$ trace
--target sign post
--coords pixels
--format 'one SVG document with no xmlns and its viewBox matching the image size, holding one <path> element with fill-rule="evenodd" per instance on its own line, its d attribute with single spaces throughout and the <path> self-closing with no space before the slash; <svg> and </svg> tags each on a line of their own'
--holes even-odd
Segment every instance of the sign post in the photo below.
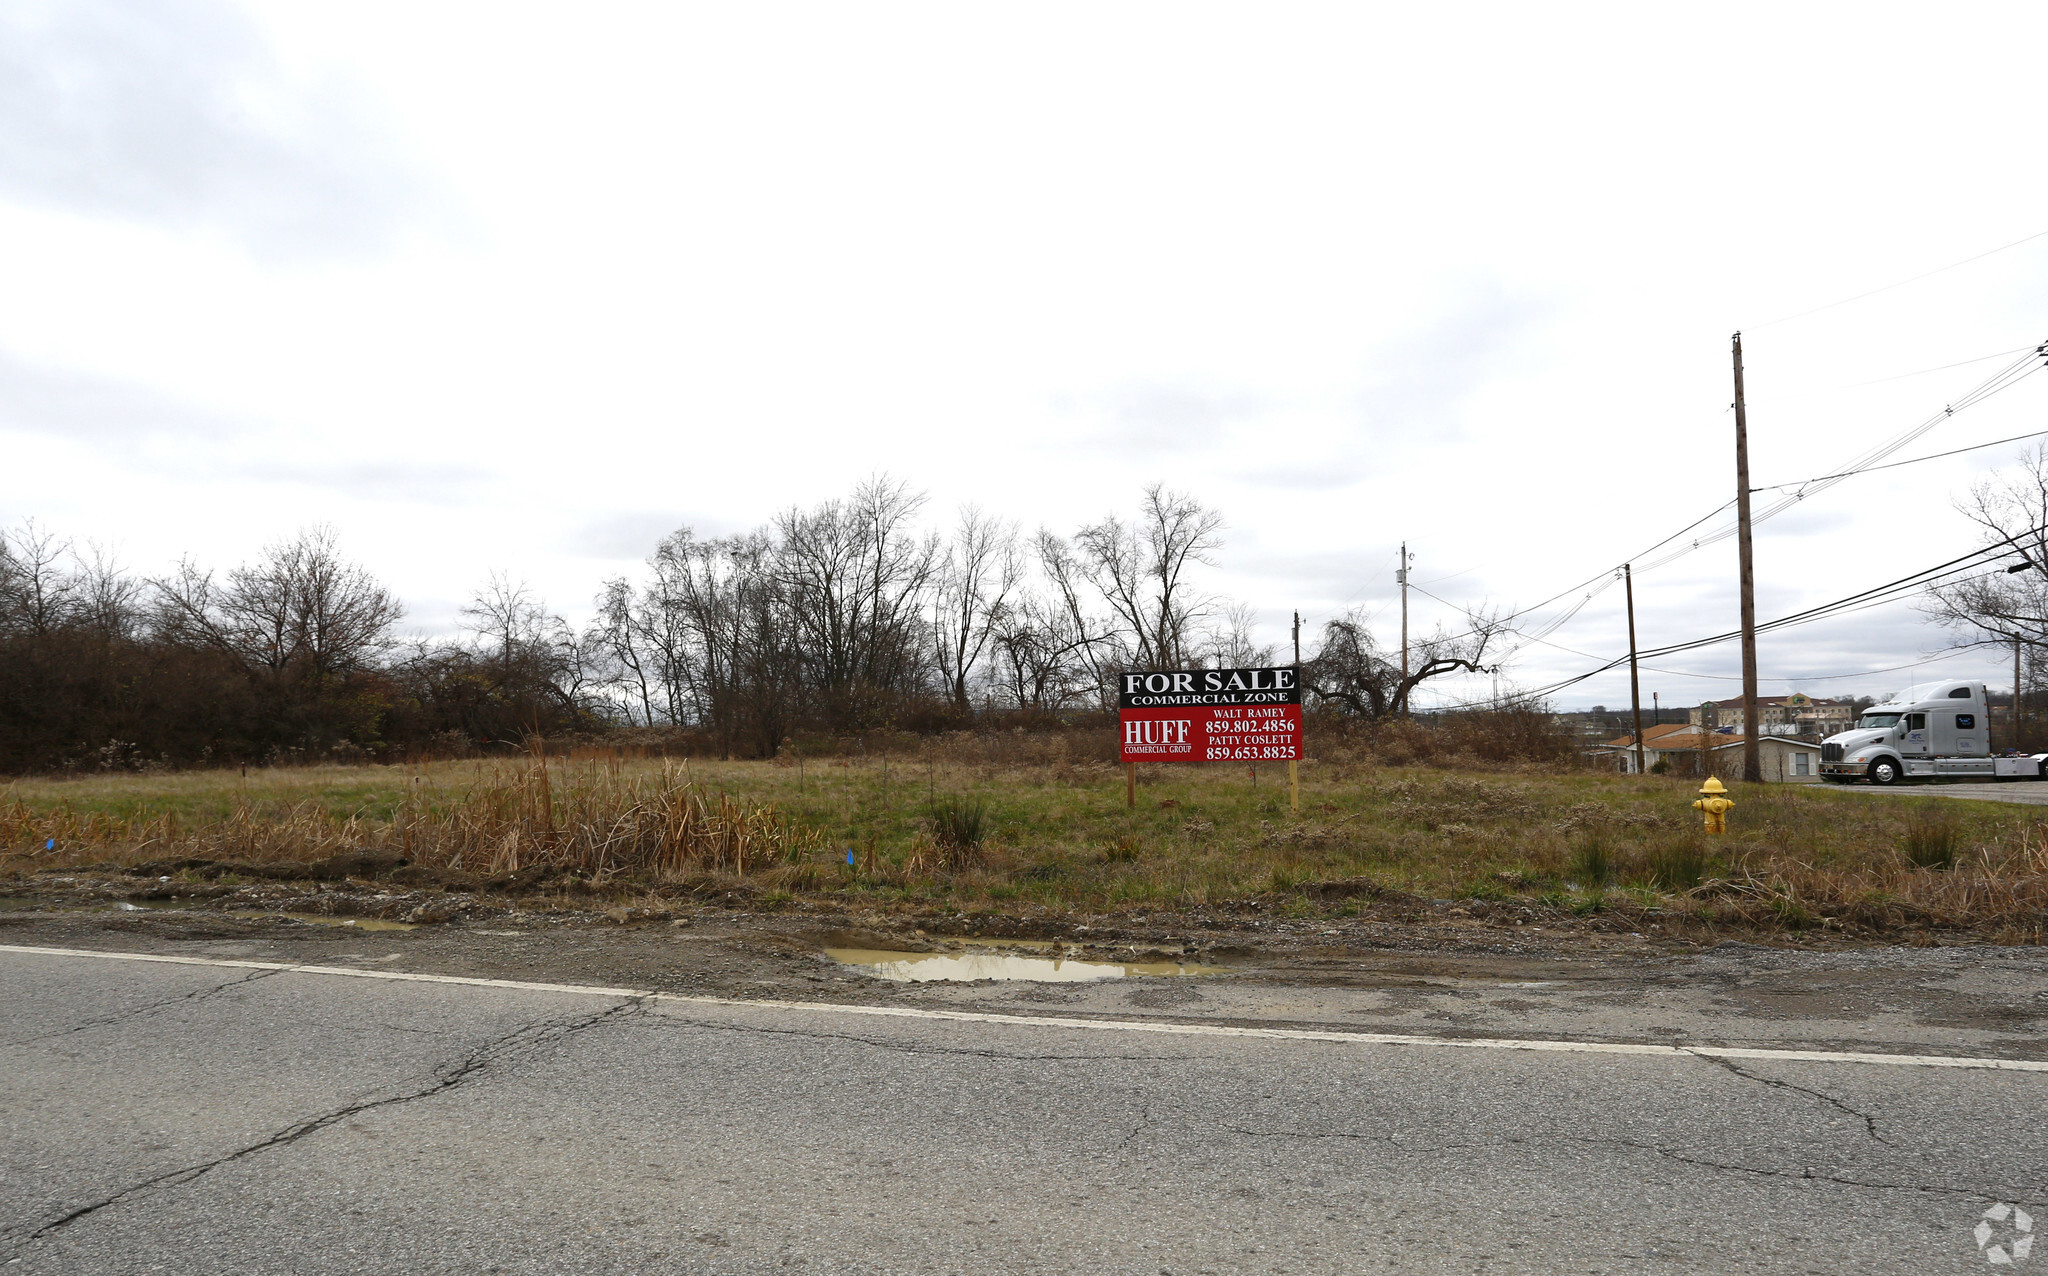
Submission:
<svg viewBox="0 0 2048 1276">
<path fill-rule="evenodd" d="M 1302 730 L 1299 672 L 1292 667 L 1126 672 L 1118 677 L 1121 757 L 1127 767 L 1127 805 L 1135 806 L 1135 769 L 1138 762 L 1231 762 L 1288 761 L 1291 809 L 1298 810 L 1298 770 Z"/>
</svg>

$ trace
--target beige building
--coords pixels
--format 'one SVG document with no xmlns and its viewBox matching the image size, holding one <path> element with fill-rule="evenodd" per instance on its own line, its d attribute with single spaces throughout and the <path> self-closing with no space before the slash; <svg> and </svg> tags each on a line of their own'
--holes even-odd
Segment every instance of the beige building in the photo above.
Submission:
<svg viewBox="0 0 2048 1276">
<path fill-rule="evenodd" d="M 1758 698 L 1759 728 L 1766 733 L 1823 737 L 1850 729 L 1855 717 L 1853 706 L 1848 700 L 1818 699 L 1796 692 L 1785 696 Z M 1741 735 L 1745 730 L 1742 698 L 1737 697 L 1701 705 L 1689 711 L 1689 721 L 1695 728 L 1705 725 L 1709 730 L 1730 729 Z"/>
<path fill-rule="evenodd" d="M 1664 761 L 1668 774 L 1703 778 L 1707 773 L 1729 781 L 1742 775 L 1744 738 L 1740 735 L 1712 732 L 1702 733 L 1684 725 L 1644 731 L 1643 764 L 1647 770 Z M 1820 782 L 1820 749 L 1816 743 L 1787 736 L 1766 734 L 1759 739 L 1762 774 L 1766 782 Z M 1636 759 L 1633 736 L 1624 736 L 1597 747 L 1595 754 L 1608 759 L 1621 774 L 1634 773 Z"/>
</svg>

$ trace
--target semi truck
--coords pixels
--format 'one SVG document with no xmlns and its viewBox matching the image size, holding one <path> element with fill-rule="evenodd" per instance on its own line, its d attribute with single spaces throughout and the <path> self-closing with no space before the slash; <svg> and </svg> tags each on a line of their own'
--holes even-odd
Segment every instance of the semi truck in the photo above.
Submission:
<svg viewBox="0 0 2048 1276">
<path fill-rule="evenodd" d="M 1987 689 L 1983 682 L 1957 681 L 1915 685 L 1866 710 L 1853 729 L 1828 737 L 1822 744 L 1821 776 L 1830 783 L 1865 781 L 1886 786 L 1912 780 L 1955 778 L 1994 780 L 2045 778 L 2048 754 L 1993 753 L 1990 746 Z"/>
</svg>

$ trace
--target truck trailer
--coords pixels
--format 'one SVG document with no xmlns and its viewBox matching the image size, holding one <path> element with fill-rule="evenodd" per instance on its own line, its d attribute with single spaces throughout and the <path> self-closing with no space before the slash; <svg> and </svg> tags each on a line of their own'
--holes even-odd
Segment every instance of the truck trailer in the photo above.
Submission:
<svg viewBox="0 0 2048 1276">
<path fill-rule="evenodd" d="M 1892 785 L 1909 780 L 1957 779 L 2043 779 L 2048 754 L 1991 753 L 1987 689 L 1983 682 L 1958 681 L 1916 685 L 1865 711 L 1855 727 L 1823 741 L 1820 767 L 1823 779 L 1836 784 L 1865 780 L 1878 785 Z"/>
</svg>

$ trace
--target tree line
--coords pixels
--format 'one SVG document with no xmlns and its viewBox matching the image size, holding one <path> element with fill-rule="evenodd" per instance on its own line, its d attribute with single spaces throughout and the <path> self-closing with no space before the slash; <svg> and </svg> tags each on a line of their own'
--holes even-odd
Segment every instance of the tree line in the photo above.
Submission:
<svg viewBox="0 0 2048 1276">
<path fill-rule="evenodd" d="M 661 540 L 638 575 L 603 582 L 590 624 L 576 629 L 512 576 L 494 573 L 464 609 L 458 634 L 403 636 L 403 605 L 362 566 L 344 557 L 335 529 L 319 526 L 267 546 L 254 560 L 221 573 L 188 560 L 162 577 L 143 577 L 32 522 L 0 535 L 0 770 L 97 768 L 441 754 L 517 743 L 531 736 L 641 729 L 725 756 L 772 756 L 799 736 L 958 729 L 993 720 L 1046 725 L 1110 711 L 1117 671 L 1274 664 L 1276 651 L 1258 640 L 1251 608 L 1202 590 L 1195 569 L 1216 564 L 1225 520 L 1193 497 L 1152 485 L 1129 514 L 1111 514 L 1066 534 L 1021 528 L 968 506 L 945 528 L 924 525 L 925 497 L 882 476 L 810 508 L 790 508 L 749 533 L 707 539 L 684 527 Z M 1302 670 L 1311 701 L 1359 719 L 1401 716 L 1416 685 L 1455 673 L 1479 671 L 1503 626 L 1482 612 L 1410 645 L 1407 673 L 1357 612 L 1327 621 Z"/>
</svg>

